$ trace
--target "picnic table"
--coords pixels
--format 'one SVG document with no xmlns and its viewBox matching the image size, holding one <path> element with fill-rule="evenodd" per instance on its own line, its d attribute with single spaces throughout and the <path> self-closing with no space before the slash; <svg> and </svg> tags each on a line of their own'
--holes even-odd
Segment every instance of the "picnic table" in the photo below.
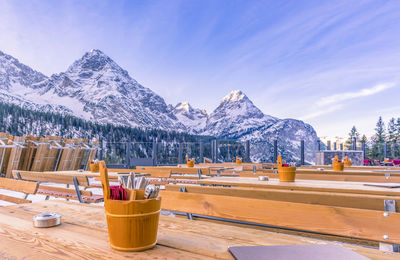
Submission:
<svg viewBox="0 0 400 260">
<path fill-rule="evenodd" d="M 282 245 L 317 244 L 339 244 L 371 259 L 398 259 L 398 253 L 386 253 L 370 248 L 335 242 L 331 242 L 294 235 L 281 234 L 264 230 L 197 220 L 188 220 L 182 217 L 160 216 L 158 242 L 155 248 L 142 252 L 121 252 L 111 249 L 108 240 L 104 210 L 102 206 L 82 204 L 60 201 L 43 201 L 29 204 L 22 204 L 4 207 L 0 207 L 0 235 L 1 239 L 0 248 L 0 254 L 2 258 L 7 259 L 117 259 L 125 258 L 156 259 L 233 259 L 228 250 L 229 246 Z M 32 224 L 32 216 L 45 212 L 57 212 L 62 214 L 62 224 L 56 227 L 48 228 L 35 228 Z"/>
<path fill-rule="evenodd" d="M 256 178 L 248 177 L 216 177 L 212 178 L 197 180 L 197 184 L 212 185 L 247 187 L 270 189 L 281 189 L 298 190 L 317 191 L 336 192 L 379 195 L 400 196 L 400 188 L 392 188 L 368 186 L 364 184 L 371 184 L 366 182 L 331 181 L 309 180 L 297 180 L 294 182 L 280 182 L 279 179 L 271 178 L 267 181 L 261 181 Z"/>
</svg>

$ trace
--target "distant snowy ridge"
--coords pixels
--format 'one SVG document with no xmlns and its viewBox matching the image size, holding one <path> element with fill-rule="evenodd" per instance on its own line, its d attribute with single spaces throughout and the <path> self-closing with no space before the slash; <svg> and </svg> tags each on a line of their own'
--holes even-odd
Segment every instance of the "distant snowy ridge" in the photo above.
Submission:
<svg viewBox="0 0 400 260">
<path fill-rule="evenodd" d="M 0 51 L 0 101 L 19 105 L 25 108 L 40 111 L 74 115 L 84 119 L 100 123 L 109 123 L 134 127 L 153 128 L 186 132 L 194 134 L 207 135 L 241 141 L 251 140 L 254 147 L 252 157 L 255 161 L 272 159 L 272 154 L 270 150 L 273 140 L 278 139 L 282 154 L 288 157 L 297 159 L 300 155 L 294 150 L 299 149 L 300 140 L 307 140 L 306 151 L 306 161 L 314 161 L 315 143 L 318 138 L 313 128 L 301 121 L 292 119 L 281 119 L 265 114 L 240 90 L 232 91 L 222 99 L 218 107 L 209 116 L 204 109 L 193 108 L 188 102 L 181 102 L 175 106 L 167 105 L 164 99 L 149 89 L 142 86 L 114 61 L 102 52 L 94 49 L 86 53 L 72 64 L 66 71 L 48 77 L 28 67 L 9 55 Z"/>
</svg>

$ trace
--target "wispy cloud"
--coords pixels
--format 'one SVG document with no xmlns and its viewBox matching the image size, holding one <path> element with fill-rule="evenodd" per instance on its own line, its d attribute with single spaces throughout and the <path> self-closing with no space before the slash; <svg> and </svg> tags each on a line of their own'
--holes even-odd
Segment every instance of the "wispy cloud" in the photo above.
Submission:
<svg viewBox="0 0 400 260">
<path fill-rule="evenodd" d="M 331 106 L 321 109 L 320 109 L 316 111 L 305 115 L 299 118 L 302 120 L 307 120 L 319 117 L 326 114 L 334 112 L 341 109 L 343 106 L 343 104 L 338 104 Z"/>
<path fill-rule="evenodd" d="M 351 92 L 347 92 L 333 95 L 325 97 L 319 100 L 316 104 L 319 106 L 325 106 L 356 98 L 369 96 L 372 95 L 379 93 L 387 89 L 394 87 L 395 85 L 394 83 L 390 83 L 388 84 L 380 84 L 370 88 L 361 89 L 360 91 Z"/>
</svg>

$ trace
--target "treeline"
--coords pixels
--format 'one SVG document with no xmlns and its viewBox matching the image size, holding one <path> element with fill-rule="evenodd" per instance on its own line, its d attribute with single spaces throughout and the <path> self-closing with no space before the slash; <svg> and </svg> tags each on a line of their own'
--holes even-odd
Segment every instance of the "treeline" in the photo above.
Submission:
<svg viewBox="0 0 400 260">
<path fill-rule="evenodd" d="M 386 124 L 380 116 L 375 126 L 375 132 L 373 136 L 369 138 L 364 134 L 361 136 L 357 130 L 355 126 L 352 127 L 345 145 L 347 149 L 352 149 L 352 142 L 355 137 L 358 142 L 365 146 L 366 152 L 366 157 L 369 159 L 378 159 L 383 160 L 385 156 L 385 149 L 386 151 L 386 158 L 400 158 L 400 118 L 391 118 Z"/>
</svg>

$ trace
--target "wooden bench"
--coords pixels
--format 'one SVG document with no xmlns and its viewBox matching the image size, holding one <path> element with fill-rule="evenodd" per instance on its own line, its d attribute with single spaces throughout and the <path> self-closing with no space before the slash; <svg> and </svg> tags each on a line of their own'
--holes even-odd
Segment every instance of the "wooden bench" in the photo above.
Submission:
<svg viewBox="0 0 400 260">
<path fill-rule="evenodd" d="M 400 234 L 397 227 L 400 222 L 400 213 L 390 211 L 384 207 L 387 199 L 398 203 L 400 197 L 372 196 L 366 197 L 362 195 L 348 194 L 330 194 L 318 192 L 288 191 L 284 192 L 277 190 L 259 190 L 224 188 L 181 186 L 176 187 L 167 186 L 167 190 L 161 191 L 163 209 L 212 217 L 220 219 L 239 221 L 243 223 L 255 223 L 277 227 L 359 239 L 383 243 L 381 247 L 390 246 L 395 250 L 395 245 L 400 244 Z M 179 188 L 180 192 L 175 191 Z"/>
<path fill-rule="evenodd" d="M 396 182 L 400 182 L 400 172 L 380 171 L 363 172 L 361 171 L 346 171 L 340 172 L 328 170 L 320 171 L 300 168 L 296 170 L 296 179 L 305 180 L 313 180 L 336 181 L 363 182 L 389 183 Z M 244 171 L 240 172 L 240 177 L 250 177 L 267 176 L 271 178 L 278 178 L 277 171 L 267 170 L 263 170 L 263 172 L 258 172 Z"/>
<path fill-rule="evenodd" d="M 36 181 L 40 183 L 46 182 L 53 183 L 66 184 L 67 186 L 74 185 L 74 189 L 65 188 L 61 187 L 53 187 L 46 185 L 41 184 L 37 193 L 43 195 L 63 198 L 77 200 L 82 203 L 97 203 L 103 201 L 103 195 L 93 195 L 91 191 L 84 190 L 80 190 L 79 186 L 90 187 L 88 177 L 84 175 L 75 175 L 59 174 L 56 172 L 38 172 L 24 171 L 14 170 L 12 173 L 14 179 Z"/>
<path fill-rule="evenodd" d="M 25 194 L 24 198 L 20 198 L 7 195 L 3 194 L 0 194 L 0 200 L 9 202 L 17 204 L 27 203 L 31 203 L 31 201 L 27 199 L 28 195 L 31 194 L 36 194 L 40 185 L 36 182 L 27 181 L 21 180 L 17 180 L 6 178 L 0 178 L 0 189 L 8 190 L 23 193 Z"/>
<path fill-rule="evenodd" d="M 150 174 L 151 177 L 164 178 L 169 178 L 171 175 L 171 170 L 167 168 L 159 167 L 154 167 L 152 168 L 147 168 L 149 169 L 144 168 L 130 169 L 108 169 L 109 172 L 126 173 L 134 172 L 137 173 L 145 173 Z"/>
</svg>

